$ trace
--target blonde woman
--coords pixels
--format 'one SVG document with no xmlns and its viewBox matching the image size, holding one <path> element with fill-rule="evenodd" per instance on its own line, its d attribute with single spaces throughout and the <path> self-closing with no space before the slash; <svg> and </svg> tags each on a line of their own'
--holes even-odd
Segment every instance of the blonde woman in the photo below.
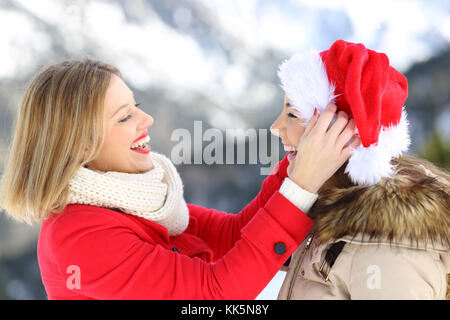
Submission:
<svg viewBox="0 0 450 320">
<path fill-rule="evenodd" d="M 150 150 L 150 128 L 155 120 L 139 108 L 131 91 L 116 68 L 98 61 L 88 60 L 74 60 L 52 65 L 39 72 L 26 91 L 19 112 L 7 165 L 2 181 L 2 207 L 15 219 L 28 222 L 42 221 L 38 247 L 38 258 L 42 279 L 49 299 L 253 299 L 263 289 L 308 233 L 313 221 L 306 214 L 316 198 L 318 189 L 348 158 L 351 148 L 358 146 L 358 138 L 348 146 L 335 141 L 348 140 L 354 135 L 354 126 L 339 114 L 332 134 L 326 132 L 337 108 L 331 104 L 319 118 L 312 119 L 299 149 L 308 157 L 298 157 L 291 167 L 287 158 L 280 162 L 277 170 L 266 178 L 258 195 L 239 214 L 230 214 L 185 203 L 181 179 L 169 159 Z M 325 144 L 333 147 L 323 150 Z"/>
<path fill-rule="evenodd" d="M 315 105 L 320 109 L 331 101 L 335 101 L 340 112 L 344 111 L 355 121 L 362 145 L 354 150 L 350 158 L 319 190 L 319 197 L 309 212 L 315 223 L 311 231 L 291 259 L 286 277 L 279 294 L 279 299 L 441 299 L 450 298 L 448 281 L 450 270 L 450 175 L 425 160 L 402 154 L 407 149 L 409 142 L 404 104 L 407 93 L 407 79 L 390 65 L 386 55 L 367 49 L 363 45 L 338 40 L 328 50 L 321 52 L 310 51 L 294 55 L 280 66 L 279 74 L 286 96 L 282 112 L 273 124 L 284 144 L 289 148 L 295 149 L 305 131 L 305 126 Z"/>
</svg>

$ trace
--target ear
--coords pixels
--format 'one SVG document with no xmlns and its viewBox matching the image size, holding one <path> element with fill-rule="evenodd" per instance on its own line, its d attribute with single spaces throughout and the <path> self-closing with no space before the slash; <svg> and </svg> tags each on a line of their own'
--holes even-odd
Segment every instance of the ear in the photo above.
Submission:
<svg viewBox="0 0 450 320">
<path fill-rule="evenodd" d="M 82 159 L 83 159 L 82 161 L 84 162 L 88 157 L 90 149 L 91 148 L 87 147 L 84 150 L 84 151 Z M 84 166 L 83 164 L 83 167 L 88 168 L 88 166 L 90 162 L 88 164 L 87 162 Z"/>
</svg>

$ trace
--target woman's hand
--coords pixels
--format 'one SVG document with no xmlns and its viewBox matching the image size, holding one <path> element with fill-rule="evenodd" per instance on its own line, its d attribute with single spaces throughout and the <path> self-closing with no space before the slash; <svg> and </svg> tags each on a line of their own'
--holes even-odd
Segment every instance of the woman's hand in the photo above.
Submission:
<svg viewBox="0 0 450 320">
<path fill-rule="evenodd" d="M 356 126 L 353 119 L 348 120 L 347 114 L 342 111 L 338 112 L 336 121 L 330 126 L 332 120 L 337 108 L 335 104 L 329 104 L 320 116 L 317 114 L 312 117 L 309 122 L 306 129 L 299 142 L 296 156 L 289 157 L 290 164 L 287 171 L 290 179 L 306 190 L 313 193 L 317 193 L 320 188 L 345 162 L 350 156 L 352 150 L 360 145 L 361 141 L 358 135 L 355 135 Z M 352 142 L 346 145 L 353 138 Z"/>
</svg>

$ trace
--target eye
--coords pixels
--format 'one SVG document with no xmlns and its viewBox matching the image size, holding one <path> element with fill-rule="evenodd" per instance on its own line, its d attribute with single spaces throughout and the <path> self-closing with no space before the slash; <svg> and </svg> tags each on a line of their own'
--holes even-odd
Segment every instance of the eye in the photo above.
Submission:
<svg viewBox="0 0 450 320">
<path fill-rule="evenodd" d="M 128 115 L 124 118 L 118 121 L 121 123 L 123 123 L 129 120 L 129 119 L 133 116 L 130 114 Z M 136 103 L 135 106 L 137 109 L 140 105 L 140 103 Z"/>
<path fill-rule="evenodd" d="M 299 118 L 297 116 L 292 113 L 288 113 L 288 115 L 287 113 L 288 117 L 295 118 Z"/>
<path fill-rule="evenodd" d="M 127 115 L 126 117 L 118 121 L 121 123 L 125 122 L 131 118 L 132 116 L 131 115 Z"/>
</svg>

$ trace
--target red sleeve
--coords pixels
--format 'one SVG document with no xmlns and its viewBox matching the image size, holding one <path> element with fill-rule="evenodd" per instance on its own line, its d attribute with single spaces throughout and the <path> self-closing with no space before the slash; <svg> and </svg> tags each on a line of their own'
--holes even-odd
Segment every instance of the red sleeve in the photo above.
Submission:
<svg viewBox="0 0 450 320">
<path fill-rule="evenodd" d="M 263 182 L 260 191 L 254 199 L 237 214 L 232 214 L 203 207 L 192 204 L 188 204 L 190 215 L 197 219 L 198 227 L 197 235 L 205 241 L 214 252 L 214 258 L 217 259 L 221 257 L 233 247 L 236 241 L 240 239 L 241 235 L 241 229 L 249 222 L 259 209 L 265 205 L 269 198 L 273 195 L 275 191 L 278 191 L 284 179 L 287 175 L 287 168 L 289 164 L 286 154 L 285 158 L 276 165 L 273 171 Z"/>
<path fill-rule="evenodd" d="M 312 225 L 312 220 L 276 191 L 263 208 L 260 208 L 251 220 L 241 231 L 242 236 L 225 255 L 214 263 L 208 263 L 196 257 L 192 258 L 140 239 L 132 229 L 126 227 L 115 217 L 102 212 L 76 212 L 60 218 L 52 224 L 47 243 L 62 272 L 72 265 L 76 265 L 80 271 L 80 288 L 75 289 L 79 294 L 98 299 L 254 299 L 267 284 L 304 238 Z"/>
</svg>

